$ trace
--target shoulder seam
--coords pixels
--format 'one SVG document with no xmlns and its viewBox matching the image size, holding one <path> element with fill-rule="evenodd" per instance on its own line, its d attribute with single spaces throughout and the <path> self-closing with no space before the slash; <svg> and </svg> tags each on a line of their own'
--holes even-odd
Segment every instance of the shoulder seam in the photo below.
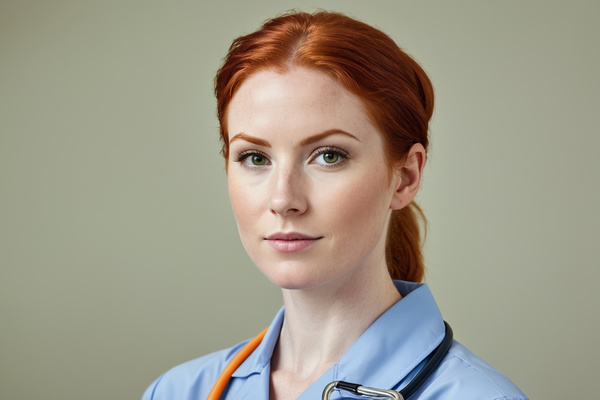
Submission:
<svg viewBox="0 0 600 400">
<path fill-rule="evenodd" d="M 498 391 L 498 392 L 502 394 L 502 397 L 498 397 L 493 400 L 529 400 L 521 396 L 514 397 L 508 397 L 506 393 L 486 374 L 474 365 L 462 357 L 456 354 L 449 352 L 448 354 L 453 356 L 465 363 L 469 367 L 476 371 L 495 387 Z"/>
<path fill-rule="evenodd" d="M 153 400 L 158 386 L 165 374 L 163 374 L 157 379 L 152 390 L 152 392 L 150 396 L 150 400 Z"/>
<path fill-rule="evenodd" d="M 493 399 L 496 400 L 529 400 L 529 398 L 528 397 L 518 396 L 514 397 L 510 397 L 502 396 L 504 397 L 500 397 Z"/>
</svg>

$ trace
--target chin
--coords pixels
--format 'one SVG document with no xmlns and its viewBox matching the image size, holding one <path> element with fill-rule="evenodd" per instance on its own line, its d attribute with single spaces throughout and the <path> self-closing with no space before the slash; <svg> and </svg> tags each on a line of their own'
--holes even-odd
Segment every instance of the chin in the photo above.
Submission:
<svg viewBox="0 0 600 400">
<path fill-rule="evenodd" d="M 306 265 L 283 265 L 279 264 L 273 268 L 260 268 L 264 275 L 273 283 L 282 289 L 291 290 L 307 290 L 316 288 L 325 284 L 330 280 L 313 269 L 308 271 Z"/>
<path fill-rule="evenodd" d="M 288 276 L 280 276 L 272 277 L 267 275 L 267 278 L 281 289 L 290 290 L 306 290 L 315 288 L 321 286 L 323 283 L 315 280 L 308 277 Z"/>
</svg>

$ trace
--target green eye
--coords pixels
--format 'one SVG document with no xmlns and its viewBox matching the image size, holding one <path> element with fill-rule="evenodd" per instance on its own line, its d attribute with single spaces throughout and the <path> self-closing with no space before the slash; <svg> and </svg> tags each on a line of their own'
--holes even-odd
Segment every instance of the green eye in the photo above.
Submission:
<svg viewBox="0 0 600 400">
<path fill-rule="evenodd" d="M 313 160 L 314 163 L 327 167 L 339 166 L 346 161 L 349 157 L 348 153 L 342 149 L 335 147 L 326 147 L 317 150 Z"/>
<path fill-rule="evenodd" d="M 272 163 L 269 160 L 268 156 L 260 152 L 252 150 L 242 152 L 238 155 L 235 161 L 242 164 L 247 168 L 254 168 L 266 166 Z"/>
<path fill-rule="evenodd" d="M 334 163 L 338 161 L 340 157 L 339 154 L 328 152 L 330 153 L 324 153 L 323 156 L 323 160 L 327 163 Z"/>
<path fill-rule="evenodd" d="M 264 156 L 257 154 L 250 156 L 252 165 L 261 166 L 267 164 L 267 160 Z"/>
</svg>

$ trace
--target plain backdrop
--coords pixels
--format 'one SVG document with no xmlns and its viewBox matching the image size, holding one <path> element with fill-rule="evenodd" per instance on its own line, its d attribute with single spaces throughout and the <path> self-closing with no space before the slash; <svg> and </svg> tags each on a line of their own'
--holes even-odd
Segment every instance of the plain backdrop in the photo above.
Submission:
<svg viewBox="0 0 600 400">
<path fill-rule="evenodd" d="M 383 29 L 424 66 L 435 85 L 437 101 L 431 133 L 432 148 L 419 198 L 430 222 L 426 246 L 427 280 L 456 338 L 517 383 L 533 399 L 593 398 L 597 392 L 599 313 L 600 172 L 598 115 L 600 108 L 599 3 L 595 1 L 504 0 L 500 1 L 304 1 L 14 1 L 0 0 L 0 399 L 136 399 L 157 376 L 172 366 L 249 338 L 269 324 L 281 304 L 280 291 L 258 272 L 242 248 L 228 200 L 223 159 L 219 156 L 218 129 L 212 92 L 213 77 L 232 39 L 257 28 L 265 19 L 292 8 L 310 11 L 321 8 L 345 12 Z"/>
</svg>

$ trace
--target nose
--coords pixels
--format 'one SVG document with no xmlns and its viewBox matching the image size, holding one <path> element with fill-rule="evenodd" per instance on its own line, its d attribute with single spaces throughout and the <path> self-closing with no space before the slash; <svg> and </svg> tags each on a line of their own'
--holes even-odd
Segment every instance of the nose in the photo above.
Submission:
<svg viewBox="0 0 600 400">
<path fill-rule="evenodd" d="M 274 170 L 273 183 L 273 187 L 269 204 L 270 212 L 275 215 L 285 216 L 300 215 L 306 213 L 308 206 L 308 202 L 305 181 L 303 174 L 295 169 L 282 169 Z"/>
</svg>

